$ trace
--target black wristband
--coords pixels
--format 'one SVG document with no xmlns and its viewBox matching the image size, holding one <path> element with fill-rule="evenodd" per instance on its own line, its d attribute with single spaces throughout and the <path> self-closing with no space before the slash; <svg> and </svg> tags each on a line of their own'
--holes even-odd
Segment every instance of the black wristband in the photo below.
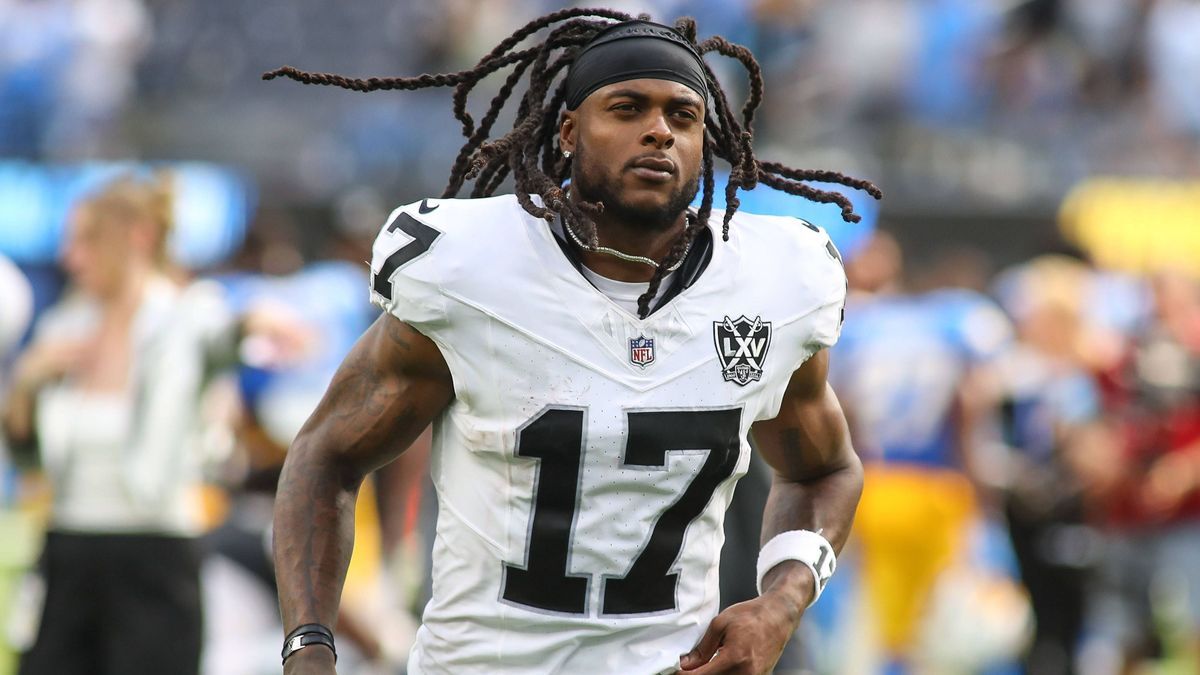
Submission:
<svg viewBox="0 0 1200 675">
<path fill-rule="evenodd" d="M 301 625 L 289 633 L 285 639 L 281 654 L 281 658 L 283 662 L 302 648 L 316 644 L 324 645 L 332 651 L 336 664 L 337 656 L 333 633 L 323 625 L 314 623 Z"/>
</svg>

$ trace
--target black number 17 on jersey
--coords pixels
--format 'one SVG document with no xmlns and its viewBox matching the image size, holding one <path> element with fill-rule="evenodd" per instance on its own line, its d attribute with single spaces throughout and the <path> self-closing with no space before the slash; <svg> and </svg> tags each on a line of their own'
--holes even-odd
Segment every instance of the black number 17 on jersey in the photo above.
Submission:
<svg viewBox="0 0 1200 675">
<path fill-rule="evenodd" d="M 661 411 L 626 411 L 628 435 L 621 463 L 626 467 L 665 468 L 669 451 L 708 449 L 706 461 L 678 499 L 667 507 L 654 524 L 647 542 L 623 577 L 603 577 L 600 614 L 604 616 L 646 614 L 677 610 L 678 574 L 670 571 L 680 554 L 687 528 L 702 514 L 717 487 L 734 473 L 740 455 L 740 408 L 711 410 Z M 568 561 L 579 495 L 579 477 L 586 441 L 584 437 L 585 409 L 551 406 L 518 431 L 516 456 L 540 459 L 524 565 L 504 563 L 501 597 L 504 601 L 541 610 L 572 614 L 586 614 L 590 575 L 569 574 Z"/>
</svg>

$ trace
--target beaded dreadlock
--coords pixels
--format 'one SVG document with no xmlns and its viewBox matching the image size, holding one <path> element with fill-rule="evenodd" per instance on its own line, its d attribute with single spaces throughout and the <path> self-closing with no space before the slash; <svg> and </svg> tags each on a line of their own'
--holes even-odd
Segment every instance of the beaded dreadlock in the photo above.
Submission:
<svg viewBox="0 0 1200 675">
<path fill-rule="evenodd" d="M 529 214 L 551 221 L 558 217 L 591 248 L 600 246 L 593 216 L 603 211 L 603 204 L 569 200 L 562 187 L 570 175 L 570 164 L 555 142 L 566 95 L 565 77 L 551 90 L 557 76 L 568 68 L 584 45 L 614 21 L 629 21 L 636 17 L 606 9 L 573 8 L 556 11 L 531 21 L 504 40 L 469 70 L 411 77 L 354 79 L 332 74 L 306 72 L 287 66 L 265 73 L 264 81 L 284 76 L 306 84 L 331 85 L 362 92 L 393 89 L 408 90 L 454 86 L 453 111 L 466 139 L 455 160 L 442 198 L 456 197 L 467 180 L 475 181 L 470 197 L 490 197 L 511 172 L 518 201 Z M 866 191 L 877 200 L 883 195 L 873 183 L 831 171 L 803 170 L 756 159 L 752 146 L 752 122 L 764 92 L 761 68 L 748 49 L 715 35 L 698 42 L 695 20 L 682 17 L 674 26 L 701 55 L 713 52 L 738 60 L 748 72 L 750 88 L 739 122 L 709 65 L 703 64 L 714 105 L 706 113 L 706 139 L 702 160 L 702 201 L 695 217 L 690 217 L 683 233 L 661 260 L 645 294 L 639 298 L 639 315 L 644 319 L 667 271 L 684 257 L 697 233 L 706 225 L 711 214 L 715 184 L 713 173 L 714 155 L 732 165 L 725 189 L 726 206 L 723 222 L 723 238 L 727 241 L 730 222 L 740 203 L 736 191 L 753 189 L 758 183 L 817 202 L 838 204 L 844 221 L 859 222 L 850 200 L 840 193 L 821 190 L 802 181 L 831 182 Z M 466 110 L 467 97 L 482 79 L 508 66 L 513 68 L 478 124 Z M 528 88 L 520 100 L 513 129 L 495 141 L 488 139 L 502 108 L 528 70 Z M 519 50 L 515 47 L 536 32 L 554 26 L 540 44 Z M 541 207 L 530 197 L 535 194 L 541 197 Z"/>
</svg>

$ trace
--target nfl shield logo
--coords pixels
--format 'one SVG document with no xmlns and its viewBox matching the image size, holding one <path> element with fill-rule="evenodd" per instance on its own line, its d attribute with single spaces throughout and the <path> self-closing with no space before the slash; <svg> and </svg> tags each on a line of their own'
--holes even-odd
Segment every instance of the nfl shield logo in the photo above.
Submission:
<svg viewBox="0 0 1200 675">
<path fill-rule="evenodd" d="M 714 321 L 714 340 L 724 379 L 742 386 L 761 379 L 764 361 L 771 341 L 771 324 L 761 320 L 761 315 L 752 320 L 743 315 L 733 321 L 727 316 L 721 321 Z"/>
<path fill-rule="evenodd" d="M 655 358 L 654 349 L 654 339 L 640 336 L 639 337 L 630 339 L 630 360 L 634 365 L 644 368 L 654 362 Z"/>
</svg>

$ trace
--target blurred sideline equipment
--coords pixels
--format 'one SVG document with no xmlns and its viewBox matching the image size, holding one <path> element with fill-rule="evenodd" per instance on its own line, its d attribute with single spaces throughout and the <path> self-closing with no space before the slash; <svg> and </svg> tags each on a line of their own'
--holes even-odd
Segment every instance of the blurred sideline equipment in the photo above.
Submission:
<svg viewBox="0 0 1200 675">
<path fill-rule="evenodd" d="M 1200 181 L 1172 181 L 1163 179 L 1094 177 L 1080 183 L 1065 198 L 1060 210 L 1060 226 L 1067 239 L 1085 249 L 1101 267 L 1129 272 L 1147 273 L 1165 269 L 1183 270 L 1194 279 L 1200 279 Z"/>
</svg>

